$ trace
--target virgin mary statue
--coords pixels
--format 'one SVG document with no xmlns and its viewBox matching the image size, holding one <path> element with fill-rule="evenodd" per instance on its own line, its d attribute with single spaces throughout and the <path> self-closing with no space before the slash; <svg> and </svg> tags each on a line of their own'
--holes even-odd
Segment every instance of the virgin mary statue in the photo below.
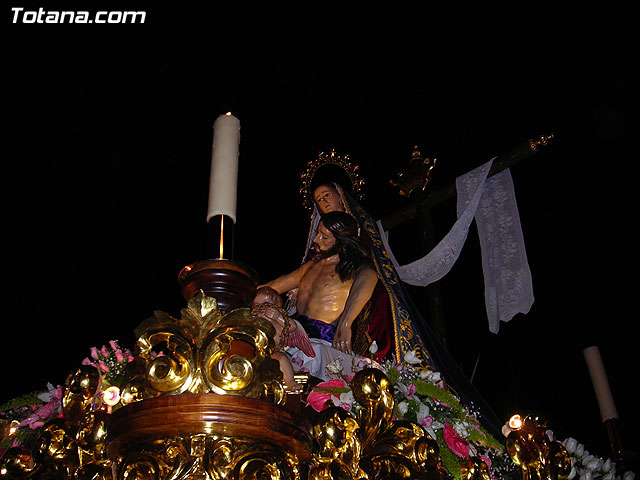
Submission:
<svg viewBox="0 0 640 480">
<path fill-rule="evenodd" d="M 416 307 L 399 277 L 389 252 L 385 246 L 375 221 L 356 199 L 361 197 L 363 180 L 358 177 L 357 166 L 352 166 L 348 158 L 332 151 L 328 154 L 320 154 L 315 162 L 309 162 L 306 172 L 302 174 L 302 186 L 300 191 L 303 196 L 303 203 L 311 212 L 311 221 L 303 262 L 307 260 L 318 223 L 324 213 L 337 210 L 348 213 L 357 220 L 360 228 L 360 237 L 367 246 L 378 276 L 378 284 L 368 304 L 354 324 L 354 354 L 366 355 L 371 343 L 375 340 L 378 349 L 376 353 L 378 360 L 392 356 L 401 362 L 408 353 L 418 358 L 423 366 L 440 373 L 446 385 L 458 395 L 461 400 L 478 412 L 485 427 L 495 435 L 499 434 L 502 423 L 469 380 L 459 368 L 438 337 Z M 338 166 L 346 175 L 353 197 L 339 182 L 327 180 L 327 175 L 317 175 L 319 168 L 331 165 Z M 294 312 L 296 291 L 288 292 L 287 308 L 290 314 Z"/>
</svg>

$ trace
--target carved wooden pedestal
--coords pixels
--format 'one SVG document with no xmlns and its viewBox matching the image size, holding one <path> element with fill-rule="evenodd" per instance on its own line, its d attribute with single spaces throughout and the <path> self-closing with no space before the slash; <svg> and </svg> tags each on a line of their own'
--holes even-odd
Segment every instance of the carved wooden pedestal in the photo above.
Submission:
<svg viewBox="0 0 640 480">
<path fill-rule="evenodd" d="M 113 462 L 114 478 L 159 479 L 248 479 L 253 478 L 280 479 L 300 479 L 299 465 L 311 457 L 311 439 L 309 429 L 285 409 L 267 401 L 232 395 L 205 394 L 187 395 L 165 396 L 130 404 L 114 413 L 108 436 L 108 456 Z"/>
<path fill-rule="evenodd" d="M 209 296 L 216 299 L 219 309 L 226 312 L 236 308 L 248 306 L 255 294 L 255 290 L 259 280 L 257 273 L 249 267 L 235 260 L 214 259 L 200 261 L 184 267 L 180 273 L 178 279 L 181 286 L 182 294 L 187 301 L 201 290 Z"/>
</svg>

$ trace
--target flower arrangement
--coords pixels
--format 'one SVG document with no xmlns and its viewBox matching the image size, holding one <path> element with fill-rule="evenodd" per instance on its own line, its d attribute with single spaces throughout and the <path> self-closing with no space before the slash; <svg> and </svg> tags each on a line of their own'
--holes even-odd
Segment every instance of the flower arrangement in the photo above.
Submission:
<svg viewBox="0 0 640 480">
<path fill-rule="evenodd" d="M 4 449 L 21 445 L 29 447 L 31 442 L 35 439 L 42 426 L 52 419 L 64 417 L 62 401 L 63 390 L 61 385 L 54 386 L 49 382 L 46 392 L 35 392 L 18 397 L 0 406 L 0 458 Z M 95 347 L 90 347 L 90 355 L 82 361 L 82 365 L 91 365 L 99 370 L 101 378 L 101 386 L 95 398 L 95 409 L 103 409 L 109 413 L 119 401 L 119 387 L 124 377 L 126 365 L 134 359 L 129 349 L 121 349 L 116 340 L 112 340 L 99 349 Z"/>
<path fill-rule="evenodd" d="M 567 480 L 579 479 L 590 480 L 612 480 L 616 478 L 620 478 L 620 475 L 616 476 L 616 471 L 615 464 L 609 459 L 604 460 L 591 454 L 585 449 L 584 445 L 580 444 L 576 439 L 570 437 L 561 442 L 564 446 L 571 459 L 571 471 Z M 630 475 L 626 475 L 622 478 L 631 478 Z M 625 472 L 628 474 L 632 472 Z"/>
<path fill-rule="evenodd" d="M 422 426 L 429 435 L 438 443 L 443 466 L 456 478 L 460 478 L 460 463 L 471 456 L 479 456 L 487 463 L 493 475 L 499 478 L 504 478 L 517 470 L 504 451 L 503 445 L 490 434 L 480 425 L 477 415 L 459 401 L 456 395 L 446 388 L 439 373 L 419 366 L 420 361 L 413 352 L 409 352 L 400 363 L 391 359 L 381 364 L 362 361 L 359 369 L 373 366 L 383 371 L 393 386 L 395 400 L 394 419 L 411 421 Z M 333 406 L 338 406 L 355 413 L 361 407 L 354 399 L 350 386 L 353 376 L 343 374 L 341 364 L 337 361 L 327 366 L 327 373 L 334 378 L 316 385 L 307 397 L 307 404 L 317 411 Z"/>
<path fill-rule="evenodd" d="M 115 386 L 119 387 L 124 376 L 126 365 L 134 359 L 129 349 L 121 349 L 116 340 L 109 340 L 109 349 L 105 344 L 99 349 L 95 347 L 90 347 L 90 356 L 85 358 L 82 362 L 82 365 L 91 365 L 99 369 L 101 373 L 104 388 L 111 386 Z"/>
<path fill-rule="evenodd" d="M 0 423 L 2 427 L 0 431 L 2 435 L 0 443 L 0 453 L 8 448 L 30 443 L 42 426 L 50 420 L 62 416 L 61 408 L 62 390 L 60 385 L 54 386 L 49 382 L 46 392 L 33 392 L 14 399 L 0 406 Z"/>
</svg>

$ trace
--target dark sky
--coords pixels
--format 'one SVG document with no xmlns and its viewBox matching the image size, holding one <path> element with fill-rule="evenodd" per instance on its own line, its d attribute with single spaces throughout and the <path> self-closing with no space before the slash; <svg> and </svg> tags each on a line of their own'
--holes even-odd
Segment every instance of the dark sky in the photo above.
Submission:
<svg viewBox="0 0 640 480">
<path fill-rule="evenodd" d="M 184 305 L 176 278 L 182 267 L 207 255 L 206 213 L 213 121 L 229 110 L 242 122 L 235 258 L 255 268 L 264 281 L 298 267 L 303 251 L 309 216 L 301 205 L 299 176 L 308 161 L 331 148 L 350 156 L 366 181 L 364 206 L 378 219 L 407 203 L 387 183 L 409 160 L 413 144 L 438 161 L 430 188 L 434 189 L 528 139 L 553 132 L 557 138 L 545 150 L 511 168 L 537 300 L 528 315 L 518 315 L 496 335 L 488 332 L 478 240 L 473 227 L 459 261 L 441 283 L 448 347 L 468 376 L 478 361 L 474 382 L 502 419 L 517 411 L 534 410 L 546 415 L 559 435 L 573 436 L 601 455 L 610 453 L 581 349 L 589 345 L 599 345 L 625 432 L 637 426 L 631 392 L 636 338 L 631 307 L 634 252 L 633 167 L 629 103 L 632 83 L 626 44 L 611 36 L 606 41 L 538 43 L 499 40 L 485 44 L 471 36 L 457 47 L 442 37 L 383 35 L 373 29 L 361 35 L 340 36 L 328 30 L 311 30 L 305 36 L 256 34 L 249 43 L 242 34 L 219 35 L 206 26 L 171 17 L 173 12 L 148 10 L 146 25 L 23 25 L 6 20 L 12 43 L 5 53 L 5 117 L 8 124 L 4 165 L 8 290 L 5 300 L 2 401 L 59 382 L 95 347 L 114 339 L 132 347 L 134 327 L 158 309 L 177 316 Z M 415 225 L 391 233 L 399 260 L 410 261 L 417 244 Z M 443 237 L 455 220 L 454 200 L 433 211 L 438 235 Z M 410 289 L 417 304 L 426 309 L 423 289 Z"/>
</svg>

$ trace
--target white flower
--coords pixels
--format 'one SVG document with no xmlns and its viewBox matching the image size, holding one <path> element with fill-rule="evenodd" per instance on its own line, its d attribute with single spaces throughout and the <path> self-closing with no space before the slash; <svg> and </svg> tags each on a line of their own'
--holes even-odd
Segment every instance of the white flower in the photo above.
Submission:
<svg viewBox="0 0 640 480">
<path fill-rule="evenodd" d="M 409 364 L 414 365 L 421 363 L 421 360 L 419 359 L 415 350 L 414 350 L 407 352 L 404 356 L 404 361 Z"/>
<path fill-rule="evenodd" d="M 409 405 L 408 404 L 406 401 L 403 401 L 398 404 L 398 410 L 404 415 L 407 413 Z"/>
<path fill-rule="evenodd" d="M 576 450 L 578 443 L 574 438 L 569 437 L 565 440 L 564 445 L 566 449 L 569 454 L 573 454 Z"/>
<path fill-rule="evenodd" d="M 334 374 L 339 375 L 343 370 L 343 368 L 341 358 L 336 358 L 335 360 L 327 364 L 325 368 L 329 374 Z"/>
<path fill-rule="evenodd" d="M 433 428 L 437 430 L 443 429 L 444 428 L 444 424 L 438 421 L 434 421 L 434 423 L 432 425 Z"/>
<path fill-rule="evenodd" d="M 468 436 L 468 432 L 464 424 L 462 423 L 454 422 L 452 425 L 453 428 L 460 437 L 465 438 Z"/>
<path fill-rule="evenodd" d="M 50 402 L 54 397 L 54 394 L 56 389 L 51 383 L 47 383 L 47 387 L 48 391 L 37 395 L 37 398 L 46 403 Z"/>
<path fill-rule="evenodd" d="M 423 420 L 428 416 L 430 412 L 429 407 L 420 402 L 419 407 L 417 414 L 417 422 L 418 424 L 422 424 Z"/>
<path fill-rule="evenodd" d="M 369 348 L 369 352 L 372 354 L 375 354 L 378 350 L 378 346 L 375 340 L 374 339 Z"/>
<path fill-rule="evenodd" d="M 354 401 L 353 392 L 349 391 L 341 394 L 339 398 L 334 395 L 331 396 L 331 399 L 335 406 L 341 407 L 348 411 L 350 411 L 353 406 Z"/>
<path fill-rule="evenodd" d="M 588 461 L 584 462 L 586 463 L 586 468 L 592 471 L 599 470 L 602 463 L 601 459 L 595 457 L 591 457 Z"/>
<path fill-rule="evenodd" d="M 434 384 L 440 381 L 441 377 L 441 376 L 440 372 L 430 370 L 426 369 L 422 369 L 419 373 L 419 378 L 424 381 L 427 381 Z"/>
</svg>

